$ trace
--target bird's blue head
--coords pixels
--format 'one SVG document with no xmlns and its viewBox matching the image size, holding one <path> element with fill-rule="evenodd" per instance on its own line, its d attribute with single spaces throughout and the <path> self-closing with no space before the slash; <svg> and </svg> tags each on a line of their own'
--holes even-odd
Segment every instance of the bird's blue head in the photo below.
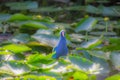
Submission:
<svg viewBox="0 0 120 80">
<path fill-rule="evenodd" d="M 60 33 L 61 37 L 65 37 L 65 31 L 63 29 Z"/>
</svg>

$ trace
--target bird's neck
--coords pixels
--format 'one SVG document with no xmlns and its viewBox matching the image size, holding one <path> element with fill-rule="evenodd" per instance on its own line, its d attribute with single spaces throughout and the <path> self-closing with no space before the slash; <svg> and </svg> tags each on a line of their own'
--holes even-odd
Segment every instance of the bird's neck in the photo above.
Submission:
<svg viewBox="0 0 120 80">
<path fill-rule="evenodd" d="M 63 43 L 66 44 L 66 38 L 62 36 L 61 35 L 59 43 Z"/>
</svg>

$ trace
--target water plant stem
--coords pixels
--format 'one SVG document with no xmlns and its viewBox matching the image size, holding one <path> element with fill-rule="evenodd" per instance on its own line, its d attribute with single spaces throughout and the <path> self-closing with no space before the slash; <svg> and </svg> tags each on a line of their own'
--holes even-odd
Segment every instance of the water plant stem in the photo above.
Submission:
<svg viewBox="0 0 120 80">
<path fill-rule="evenodd" d="M 106 29 L 105 29 L 107 33 L 108 31 L 108 22 L 106 20 Z"/>
<path fill-rule="evenodd" d="M 88 39 L 88 32 L 86 30 L 85 40 L 87 43 Z"/>
</svg>

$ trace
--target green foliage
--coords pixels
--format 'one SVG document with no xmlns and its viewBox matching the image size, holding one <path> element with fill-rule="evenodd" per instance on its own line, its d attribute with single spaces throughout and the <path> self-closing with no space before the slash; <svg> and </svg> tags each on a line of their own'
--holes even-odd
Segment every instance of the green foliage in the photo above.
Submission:
<svg viewBox="0 0 120 80">
<path fill-rule="evenodd" d="M 87 42 L 82 43 L 80 48 L 77 48 L 77 50 L 82 50 L 87 49 L 85 50 L 94 49 L 103 42 L 102 41 L 99 37 L 98 39 L 94 39 L 90 40 Z"/>
<path fill-rule="evenodd" d="M 33 34 L 34 33 L 39 29 L 47 29 L 47 26 L 44 25 L 38 22 L 31 21 L 29 22 L 24 23 L 26 24 L 21 25 L 20 30 L 20 32 Z"/>
<path fill-rule="evenodd" d="M 18 44 L 10 44 L 8 45 L 3 46 L 4 49 L 11 51 L 15 53 L 19 53 L 27 51 L 30 51 L 32 49 L 24 45 Z"/>
<path fill-rule="evenodd" d="M 119 80 L 120 78 L 120 74 L 116 74 L 114 75 L 109 77 L 104 80 Z"/>
<path fill-rule="evenodd" d="M 13 15 L 9 18 L 9 21 L 13 21 L 11 22 L 16 21 L 20 21 L 31 20 L 32 18 L 28 16 L 26 16 L 23 14 L 18 13 Z"/>
<path fill-rule="evenodd" d="M 92 28 L 97 22 L 98 21 L 94 18 L 90 17 L 82 19 L 79 23 L 78 21 L 78 23 L 75 30 L 77 32 L 84 31 L 88 31 L 92 30 Z"/>
<path fill-rule="evenodd" d="M 120 50 L 120 45 L 119 47 L 120 42 L 120 38 L 111 38 L 109 39 L 110 45 L 102 47 L 101 50 L 108 51 L 115 51 Z"/>
<path fill-rule="evenodd" d="M 74 80 L 88 80 L 88 77 L 85 73 L 81 72 L 75 72 L 73 75 Z"/>
<path fill-rule="evenodd" d="M 34 1 L 26 1 L 24 2 L 15 2 L 9 3 L 9 2 L 5 4 L 8 8 L 9 6 L 11 10 L 21 10 L 34 9 L 38 7 L 38 3 Z"/>
<path fill-rule="evenodd" d="M 44 80 L 48 79 L 51 80 L 57 80 L 55 78 L 47 76 L 41 76 L 40 75 L 39 80 Z"/>
<path fill-rule="evenodd" d="M 0 55 L 12 54 L 11 53 L 11 52 L 2 48 L 0 48 Z"/>
</svg>

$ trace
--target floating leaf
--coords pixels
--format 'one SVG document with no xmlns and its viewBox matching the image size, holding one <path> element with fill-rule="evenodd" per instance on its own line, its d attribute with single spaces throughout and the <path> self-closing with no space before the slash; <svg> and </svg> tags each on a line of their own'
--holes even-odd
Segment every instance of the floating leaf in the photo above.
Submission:
<svg viewBox="0 0 120 80">
<path fill-rule="evenodd" d="M 73 75 L 73 79 L 76 80 L 87 80 L 88 78 L 87 74 L 86 74 L 82 72 L 75 72 Z"/>
<path fill-rule="evenodd" d="M 40 67 L 40 65 L 42 69 L 43 63 L 44 64 L 49 65 L 49 63 L 52 63 L 54 62 L 52 58 L 52 57 L 51 53 L 50 55 L 36 54 L 33 54 L 35 55 L 31 55 L 27 57 L 27 63 L 32 65 L 36 67 Z M 43 68 L 52 68 L 50 67 L 46 67 L 48 66 L 44 67 Z M 51 64 L 51 65 L 52 65 L 53 64 Z M 44 66 L 45 66 L 46 65 L 44 65 Z"/>
<path fill-rule="evenodd" d="M 39 80 L 48 80 L 46 79 L 53 80 L 57 80 L 53 77 L 47 76 L 41 76 L 40 75 Z"/>
<path fill-rule="evenodd" d="M 104 16 L 120 16 L 119 13 L 120 12 L 116 12 L 118 11 L 114 8 L 112 7 L 103 7 L 103 12 L 102 12 Z"/>
<path fill-rule="evenodd" d="M 83 35 L 79 34 L 70 34 L 71 40 L 73 42 L 81 42 L 83 38 L 85 38 Z"/>
<path fill-rule="evenodd" d="M 22 74 L 28 72 L 29 71 L 29 67 L 25 64 L 23 62 L 13 61 L 9 61 L 7 65 L 8 67 L 11 71 L 12 72 L 16 75 Z"/>
<path fill-rule="evenodd" d="M 63 9 L 59 7 L 57 8 L 53 7 L 55 6 L 50 6 L 48 7 L 43 7 L 35 9 L 31 9 L 30 11 L 33 12 L 56 12 L 64 10 Z"/>
<path fill-rule="evenodd" d="M 101 32 L 97 31 L 98 32 L 91 32 L 88 34 L 95 36 L 100 36 L 102 34 L 105 36 L 111 36 L 109 37 L 113 36 L 117 36 L 118 35 L 114 32 L 103 32 L 105 33 Z"/>
<path fill-rule="evenodd" d="M 64 23 L 54 23 L 57 27 L 55 28 L 65 29 L 66 28 L 70 28 L 70 24 Z"/>
<path fill-rule="evenodd" d="M 7 21 L 10 17 L 12 15 L 8 14 L 0 14 L 0 21 Z"/>
<path fill-rule="evenodd" d="M 98 57 L 92 56 L 91 60 L 95 63 L 99 65 L 99 69 L 98 67 L 99 71 L 100 69 L 99 74 L 108 74 L 110 72 L 110 68 L 108 62 L 107 61 L 103 59 Z"/>
<path fill-rule="evenodd" d="M 101 69 L 99 64 L 94 63 L 91 61 L 85 58 L 80 57 L 76 56 L 71 56 L 69 57 L 70 61 L 74 67 L 75 68 L 79 70 L 87 71 L 88 73 L 93 74 L 98 74 Z"/>
<path fill-rule="evenodd" d="M 49 21 L 48 19 L 48 22 L 41 22 L 41 23 L 51 29 L 52 28 L 53 29 L 57 28 L 57 25 L 54 23 L 49 23 L 53 21 L 51 20 Z M 45 20 L 45 19 L 44 18 L 44 20 Z"/>
<path fill-rule="evenodd" d="M 37 30 L 36 34 L 42 34 L 51 35 L 52 34 L 53 36 L 53 32 L 50 30 L 40 29 L 38 30 Z"/>
<path fill-rule="evenodd" d="M 18 42 L 23 43 L 28 43 L 26 42 L 30 41 L 30 36 L 27 34 L 21 34 L 23 33 L 19 34 L 13 37 L 12 40 L 13 42 L 18 43 Z"/>
<path fill-rule="evenodd" d="M 19 79 L 30 80 L 38 80 L 39 78 L 39 76 L 34 75 L 30 74 L 32 75 L 28 74 L 30 75 L 26 75 L 20 78 L 15 78 L 15 80 L 21 80 Z"/>
<path fill-rule="evenodd" d="M 13 15 L 9 18 L 9 21 L 22 21 L 27 20 L 31 20 L 32 18 L 28 16 L 26 16 L 23 14 L 18 13 Z"/>
<path fill-rule="evenodd" d="M 109 43 L 111 44 L 107 46 L 103 46 L 101 49 L 101 50 L 106 51 L 119 51 L 120 49 L 120 45 L 119 47 L 120 42 L 120 38 L 109 38 Z"/>
<path fill-rule="evenodd" d="M 44 25 L 38 22 L 31 21 L 29 22 L 28 22 L 24 24 L 20 27 L 20 31 L 23 32 L 29 33 L 33 33 L 37 30 L 42 28 L 43 29 L 47 29 L 47 26 Z"/>
<path fill-rule="evenodd" d="M 109 60 L 110 58 L 110 52 L 97 51 L 88 51 L 89 53 L 90 54 L 99 58 L 104 58 L 102 59 Z"/>
<path fill-rule="evenodd" d="M 101 39 L 94 39 L 90 40 L 87 42 L 82 43 L 80 48 L 76 48 L 79 49 L 77 50 L 85 48 L 88 49 L 92 49 L 96 47 L 102 43 Z"/>
<path fill-rule="evenodd" d="M 45 45 L 52 46 L 50 47 L 55 47 L 58 42 L 58 38 L 52 35 L 40 34 L 35 33 L 32 37 L 39 41 L 41 43 Z"/>
<path fill-rule="evenodd" d="M 0 55 L 12 54 L 11 53 L 11 52 L 7 50 L 0 48 Z"/>
<path fill-rule="evenodd" d="M 104 80 L 119 80 L 120 78 L 120 74 L 116 74 L 114 75 L 109 77 Z"/>
<path fill-rule="evenodd" d="M 116 69 L 120 70 L 120 53 L 116 52 L 112 52 L 111 55 L 111 60 Z"/>
<path fill-rule="evenodd" d="M 89 18 L 85 18 L 78 23 L 75 30 L 76 32 L 85 31 L 90 31 L 92 28 L 97 22 L 98 21 L 94 18 L 90 17 Z"/>
<path fill-rule="evenodd" d="M 15 53 L 19 53 L 27 51 L 30 51 L 32 49 L 24 45 L 16 44 L 10 44 L 8 45 L 3 46 L 4 49 L 9 50 Z"/>
<path fill-rule="evenodd" d="M 21 77 L 23 78 L 15 78 L 15 80 L 23 79 L 26 80 L 30 80 L 28 79 L 33 80 L 48 80 L 46 79 L 53 80 L 57 80 L 55 78 L 50 76 L 47 76 L 43 75 L 45 76 L 32 75 L 27 75 L 25 76 Z"/>
<path fill-rule="evenodd" d="M 10 7 L 11 10 L 20 10 L 33 9 L 38 8 L 38 3 L 34 1 L 25 1 L 23 2 L 16 2 L 6 3 L 6 6 Z"/>
<path fill-rule="evenodd" d="M 63 8 L 66 10 L 73 11 L 79 11 L 84 9 L 86 7 L 84 6 L 69 6 L 71 7 L 67 7 Z"/>
<path fill-rule="evenodd" d="M 72 72 L 73 71 L 72 68 L 73 66 L 67 64 L 71 64 L 67 61 L 63 60 L 58 60 L 60 61 L 56 63 L 58 64 L 54 66 L 50 71 L 52 72 L 65 74 L 66 73 Z"/>
<path fill-rule="evenodd" d="M 86 6 L 86 12 L 92 13 L 95 14 L 101 14 L 102 12 L 102 10 L 98 8 L 91 5 L 87 5 L 89 6 Z"/>
<path fill-rule="evenodd" d="M 85 70 L 89 69 L 93 64 L 92 62 L 84 58 L 75 56 L 70 56 L 69 58 L 72 64 L 80 69 Z"/>
</svg>

